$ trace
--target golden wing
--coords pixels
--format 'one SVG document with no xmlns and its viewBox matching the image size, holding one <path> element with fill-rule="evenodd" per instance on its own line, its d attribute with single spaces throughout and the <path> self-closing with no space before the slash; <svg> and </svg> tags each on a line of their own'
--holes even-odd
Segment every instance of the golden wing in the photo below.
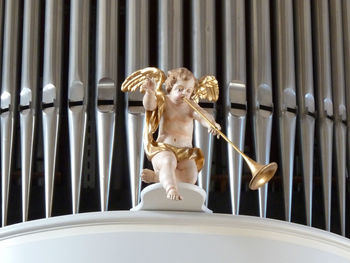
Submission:
<svg viewBox="0 0 350 263">
<path fill-rule="evenodd" d="M 148 79 L 152 79 L 155 82 L 156 86 L 156 92 L 161 91 L 162 84 L 163 84 L 166 78 L 164 72 L 157 68 L 153 67 L 148 67 L 143 69 L 136 71 L 126 78 L 124 82 L 122 83 L 121 90 L 124 92 L 133 92 L 135 91 L 142 86 L 143 82 Z"/>
<path fill-rule="evenodd" d="M 214 76 L 203 76 L 203 77 L 199 79 L 199 83 L 198 87 L 195 91 L 191 98 L 193 100 L 198 103 L 199 99 L 207 100 L 212 102 L 216 102 L 218 100 L 219 92 L 218 82 Z"/>
</svg>

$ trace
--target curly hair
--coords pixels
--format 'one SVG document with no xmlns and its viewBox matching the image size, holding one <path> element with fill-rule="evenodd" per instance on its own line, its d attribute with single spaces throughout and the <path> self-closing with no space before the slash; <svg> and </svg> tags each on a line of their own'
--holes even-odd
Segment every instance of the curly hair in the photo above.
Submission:
<svg viewBox="0 0 350 263">
<path fill-rule="evenodd" d="M 178 68 L 168 71 L 168 76 L 165 82 L 165 88 L 168 94 L 169 93 L 170 93 L 174 85 L 178 79 L 185 80 L 189 80 L 192 78 L 193 78 L 195 82 L 194 91 L 197 89 L 198 85 L 198 81 L 194 76 L 192 72 L 185 68 Z"/>
</svg>

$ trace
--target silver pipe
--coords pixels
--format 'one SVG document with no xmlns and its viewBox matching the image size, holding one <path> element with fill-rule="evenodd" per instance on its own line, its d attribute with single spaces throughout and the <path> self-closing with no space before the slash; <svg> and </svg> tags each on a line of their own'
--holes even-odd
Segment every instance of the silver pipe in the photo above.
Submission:
<svg viewBox="0 0 350 263">
<path fill-rule="evenodd" d="M 18 54 L 17 49 L 19 26 L 18 22 L 19 6 L 19 0 L 7 0 L 5 6 L 4 32 L 3 47 L 3 59 L 1 97 L 1 167 L 2 189 L 2 226 L 7 225 L 8 198 L 9 196 L 9 186 L 11 174 L 12 156 L 15 121 L 15 116 L 17 108 L 17 96 L 16 92 L 17 88 L 17 58 Z"/>
<path fill-rule="evenodd" d="M 142 106 L 142 94 L 138 91 L 126 94 L 126 129 L 129 165 L 131 193 L 132 207 L 134 207 L 139 203 L 141 183 L 140 176 L 144 161 L 144 154 L 142 138 L 144 123 L 144 110 Z M 137 70 L 148 66 L 149 60 L 148 50 L 149 48 L 149 39 L 148 35 L 149 28 L 148 5 L 148 1 L 131 0 L 127 2 L 126 45 L 126 76 Z"/>
<path fill-rule="evenodd" d="M 345 237 L 345 216 L 346 208 L 345 204 L 346 182 L 345 178 L 346 174 L 346 125 L 345 125 L 347 118 L 346 114 L 345 89 L 344 63 L 343 40 L 343 36 L 341 6 L 341 0 L 334 0 L 329 2 L 330 16 L 330 24 L 331 50 L 332 82 L 334 103 L 334 136 L 336 167 L 338 186 L 340 220 L 341 224 L 341 234 Z"/>
<path fill-rule="evenodd" d="M 149 39 L 149 27 L 148 2 L 140 0 L 131 0 L 127 1 L 126 14 L 127 12 L 126 31 L 126 75 L 128 75 L 142 67 L 148 66 L 149 60 L 149 56 L 148 52 L 149 44 L 148 45 Z M 135 95 L 135 97 L 141 97 L 136 99 L 143 101 L 141 93 L 130 93 Z"/>
<path fill-rule="evenodd" d="M 0 0 L 0 41 L 0 62 L 1 60 L 0 67 L 0 72 L 2 72 L 2 63 L 3 49 L 3 45 L 2 47 L 3 41 L 3 22 L 4 8 L 4 4 L 5 0 Z M 0 81 L 2 81 L 1 78 L 2 78 L 0 75 Z"/>
<path fill-rule="evenodd" d="M 199 77 L 208 74 L 216 75 L 216 71 L 215 32 L 215 2 L 212 0 L 192 0 L 192 33 L 193 37 L 192 50 L 193 55 L 192 58 L 192 69 L 195 76 Z"/>
<path fill-rule="evenodd" d="M 250 32 L 251 36 L 251 50 L 252 68 L 254 69 L 251 76 L 252 80 L 251 95 L 251 103 L 253 122 L 253 128 L 255 152 L 257 162 L 266 164 L 269 163 L 271 143 L 272 117 L 273 113 L 272 90 L 271 67 L 270 23 L 269 0 L 256 1 L 252 0 L 251 2 L 251 28 Z M 266 217 L 267 196 L 268 184 L 259 189 L 259 209 L 261 217 Z"/>
<path fill-rule="evenodd" d="M 159 49 L 159 55 L 158 64 L 160 68 L 165 72 L 169 70 L 183 66 L 183 0 L 158 0 L 159 7 L 159 11 L 158 15 L 159 19 L 159 24 L 158 37 L 159 41 L 158 45 Z"/>
<path fill-rule="evenodd" d="M 3 22 L 4 8 L 4 4 L 5 0 L 0 0 L 0 62 L 1 60 L 0 67 L 0 72 L 4 72 L 2 71 L 3 53 L 3 45 L 2 47 L 3 41 L 3 37 L 4 39 L 3 32 Z M 4 181 L 7 179 L 3 178 L 5 179 L 2 179 L 2 217 L 2 222 L 4 222 L 3 217 L 5 216 L 7 219 L 7 215 L 4 214 L 4 211 L 7 211 L 7 207 L 5 207 L 5 199 L 8 198 L 8 193 L 7 195 L 8 189 L 9 188 L 4 186 Z M 2 84 L 2 74 L 0 74 L 0 80 Z M 2 223 L 2 227 L 3 226 L 6 224 Z M 6 184 L 7 186 L 7 182 L 5 182 Z M 2 178 L 4 177 L 3 175 Z M 7 205 L 7 200 L 6 203 Z M 1 126 L 0 128 L 1 130 Z"/>
<path fill-rule="evenodd" d="M 37 115 L 38 77 L 38 65 L 39 21 L 40 0 L 26 0 L 24 4 L 23 35 L 22 68 L 22 72 L 20 98 L 19 107 L 20 105 L 20 121 L 21 141 L 22 191 L 22 220 L 27 222 L 28 216 L 29 197 L 30 189 L 30 184 L 32 171 L 33 155 L 33 148 Z"/>
<path fill-rule="evenodd" d="M 350 116 L 350 1 L 348 0 L 344 0 L 346 1 L 342 1 L 342 10 L 343 26 L 344 56 L 344 62 L 345 82 L 346 100 L 346 104 L 347 116 L 348 116 Z M 347 167 L 348 175 L 349 177 L 350 165 L 350 118 L 348 117 L 346 123 L 348 128 L 347 129 Z"/>
<path fill-rule="evenodd" d="M 140 177 L 141 172 L 143 168 L 144 160 L 144 150 L 142 142 L 142 137 L 144 126 L 144 111 L 143 107 L 139 107 L 135 106 L 131 107 L 129 106 L 126 113 L 127 142 L 130 177 L 129 176 L 130 182 L 132 207 L 134 207 L 139 203 L 140 199 L 141 182 Z"/>
<path fill-rule="evenodd" d="M 224 18 L 224 49 L 225 93 L 225 102 L 226 130 L 228 138 L 243 152 L 244 148 L 246 121 L 247 109 L 246 86 L 246 50 L 245 27 L 245 0 L 231 0 L 224 2 L 223 10 Z M 239 214 L 240 197 L 241 189 L 241 181 L 243 164 L 241 155 L 239 154 L 228 144 L 227 146 L 228 156 L 229 175 L 232 213 L 236 215 Z"/>
<path fill-rule="evenodd" d="M 326 230 L 330 231 L 331 201 L 331 189 L 332 167 L 332 151 L 333 129 L 333 106 L 331 86 L 330 51 L 329 15 L 328 4 L 328 0 L 319 0 L 314 2 L 314 21 L 313 21 L 315 36 L 315 54 L 316 62 L 315 66 L 317 79 L 315 79 L 318 92 L 317 97 L 318 126 L 321 163 L 321 170 L 323 182 L 324 210 L 325 214 Z"/>
<path fill-rule="evenodd" d="M 275 2 L 276 18 L 275 20 L 276 34 L 275 42 L 276 40 L 277 78 L 277 94 L 278 99 L 276 105 L 279 123 L 280 155 L 283 181 L 284 195 L 285 218 L 289 223 L 291 219 L 292 189 L 293 181 L 294 151 L 295 143 L 296 117 L 296 97 L 294 51 L 293 22 L 293 4 L 292 0 L 276 0 Z"/>
<path fill-rule="evenodd" d="M 305 197 L 306 217 L 307 225 L 311 226 L 312 222 L 312 209 L 313 169 L 314 147 L 315 115 L 315 109 L 314 86 L 313 75 L 311 21 L 311 10 L 310 1 L 298 0 L 295 3 L 295 15 L 296 59 L 296 78 L 298 90 L 297 94 L 297 98 L 299 110 L 299 116 L 298 120 L 299 124 L 299 133 L 301 149 L 302 169 L 304 180 Z"/>
<path fill-rule="evenodd" d="M 117 77 L 117 20 L 118 2 L 113 0 L 99 0 L 97 4 L 97 26 L 96 75 L 96 122 L 97 138 L 98 156 L 100 185 L 101 211 L 107 211 L 108 205 L 111 171 L 111 167 L 113 151 L 116 111 Z"/>
<path fill-rule="evenodd" d="M 69 134 L 71 165 L 72 208 L 73 214 L 77 213 L 79 209 L 80 190 L 86 131 L 88 96 L 88 80 L 89 32 L 89 9 L 90 1 L 86 0 L 82 1 L 78 0 L 71 0 L 71 7 L 70 34 L 69 80 L 68 81 L 68 112 Z"/>
<path fill-rule="evenodd" d="M 204 75 L 216 75 L 215 31 L 215 1 L 211 0 L 192 0 L 192 68 L 194 75 L 198 78 Z M 208 205 L 210 176 L 211 170 L 213 146 L 213 137 L 208 133 L 206 128 L 201 126 L 198 121 L 195 121 L 194 134 L 194 142 L 195 146 L 202 149 L 205 157 L 205 164 L 198 177 L 198 184 L 207 192 L 206 205 Z M 215 116 L 215 103 L 207 103 L 211 106 L 204 107 L 209 113 Z"/>
<path fill-rule="evenodd" d="M 46 0 L 46 7 L 45 15 L 44 60 L 43 85 L 42 105 L 43 131 L 45 179 L 45 199 L 46 217 L 51 217 L 54 186 L 54 179 L 55 173 L 58 135 L 59 125 L 59 119 L 61 108 L 61 72 L 62 34 L 62 26 L 63 4 L 62 0 Z"/>
</svg>

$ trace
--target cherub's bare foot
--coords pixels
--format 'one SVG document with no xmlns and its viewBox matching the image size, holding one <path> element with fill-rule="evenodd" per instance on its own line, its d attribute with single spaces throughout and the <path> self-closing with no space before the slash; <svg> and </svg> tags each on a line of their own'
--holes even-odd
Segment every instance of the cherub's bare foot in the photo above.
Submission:
<svg viewBox="0 0 350 263">
<path fill-rule="evenodd" d="M 143 169 L 141 173 L 141 178 L 143 182 L 148 183 L 157 183 L 159 182 L 159 178 L 157 174 L 152 170 L 148 169 Z"/>
<path fill-rule="evenodd" d="M 182 200 L 182 198 L 180 194 L 179 194 L 175 188 L 176 187 L 174 187 L 170 188 L 167 192 L 167 198 L 171 200 Z"/>
</svg>

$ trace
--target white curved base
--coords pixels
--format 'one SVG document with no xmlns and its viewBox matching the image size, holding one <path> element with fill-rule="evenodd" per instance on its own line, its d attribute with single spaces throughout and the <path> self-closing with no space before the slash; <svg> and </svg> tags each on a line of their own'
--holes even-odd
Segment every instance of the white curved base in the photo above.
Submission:
<svg viewBox="0 0 350 263">
<path fill-rule="evenodd" d="M 286 222 L 255 217 L 211 214 L 206 213 L 146 211 L 135 212 L 125 211 L 89 213 L 49 218 L 8 226 L 0 229 L 0 255 L 1 263 L 59 263 L 134 262 L 150 262 L 154 263 L 177 262 L 195 262 L 208 263 L 219 262 L 288 263 L 302 262 L 315 263 L 323 262 L 342 263 L 350 263 L 350 241 L 344 237 L 313 228 Z"/>
<path fill-rule="evenodd" d="M 200 212 L 213 213 L 204 204 L 206 197 L 206 192 L 201 188 L 196 185 L 185 183 L 178 183 L 178 190 L 183 199 L 178 201 L 166 199 L 166 193 L 164 189 L 160 183 L 156 183 L 151 185 L 144 188 L 141 193 L 141 201 L 139 205 L 131 209 L 131 211 L 139 211 L 143 210 L 150 211 L 183 211 Z"/>
</svg>

